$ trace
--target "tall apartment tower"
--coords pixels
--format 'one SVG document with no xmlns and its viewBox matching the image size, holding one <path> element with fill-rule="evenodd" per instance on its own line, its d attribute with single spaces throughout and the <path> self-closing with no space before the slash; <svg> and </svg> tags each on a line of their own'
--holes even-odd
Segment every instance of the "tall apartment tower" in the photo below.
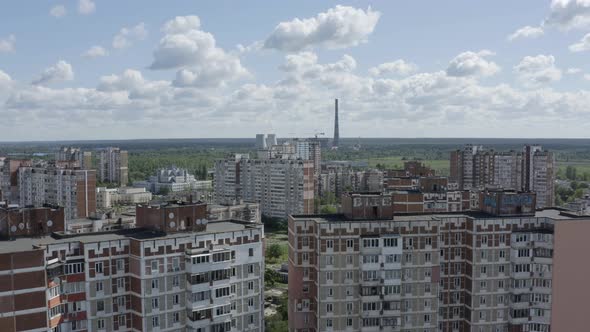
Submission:
<svg viewBox="0 0 590 332">
<path fill-rule="evenodd" d="M 314 198 L 314 185 L 313 162 L 309 160 L 277 159 L 250 159 L 248 155 L 242 155 L 238 157 L 215 161 L 215 168 L 214 189 L 216 202 L 223 204 L 234 201 L 247 201 L 259 203 L 262 214 L 269 217 L 286 218 L 291 214 L 312 213 L 314 208 L 313 202 Z"/>
<path fill-rule="evenodd" d="M 116 183 L 121 186 L 126 186 L 128 183 L 128 152 L 115 147 L 108 147 L 100 152 L 99 179 L 99 181 L 104 182 Z"/>
<path fill-rule="evenodd" d="M 65 219 L 68 220 L 79 218 L 86 218 L 92 216 L 96 211 L 96 170 L 88 170 L 60 168 L 53 166 L 23 166 L 18 169 L 18 183 L 20 206 L 27 207 L 41 207 L 47 204 L 60 206 L 64 208 Z"/>
<path fill-rule="evenodd" d="M 552 301 L 555 292 L 552 286 L 553 270 L 554 234 L 555 225 L 562 221 L 535 215 L 534 193 L 500 193 L 481 198 L 487 213 L 428 214 L 404 216 L 392 215 L 392 199 L 383 195 L 353 195 L 343 198 L 343 215 L 299 215 L 289 217 L 289 332 L 316 331 L 419 331 L 440 332 L 473 331 L 551 331 Z"/>
<path fill-rule="evenodd" d="M 488 188 L 533 192 L 537 193 L 537 208 L 553 206 L 554 202 L 555 160 L 552 152 L 545 151 L 539 146 L 525 146 L 521 152 L 515 151 L 501 152 L 485 149 L 480 146 L 467 145 L 464 149 L 451 152 L 450 161 L 450 179 L 458 184 L 460 190 L 482 190 Z"/>
<path fill-rule="evenodd" d="M 334 148 L 338 148 L 339 144 L 339 116 L 338 103 L 338 99 L 335 99 L 335 113 L 334 132 L 334 136 L 332 144 L 333 149 Z"/>
<path fill-rule="evenodd" d="M 92 153 L 89 151 L 83 151 L 79 148 L 73 147 L 61 147 L 57 152 L 55 157 L 56 161 L 60 161 L 77 162 L 77 166 L 83 169 L 92 169 Z"/>
<path fill-rule="evenodd" d="M 207 222 L 206 205 L 182 203 L 153 206 L 138 206 L 137 211 L 137 229 L 73 235 L 50 234 L 59 223 L 50 213 L 38 213 L 29 220 L 15 217 L 29 218 L 28 210 L 24 210 L 11 219 L 19 232 L 21 223 L 24 230 L 29 221 L 42 224 L 45 236 L 19 237 L 12 241 L 0 241 L 0 278 L 2 282 L 2 304 L 0 308 L 0 331 L 258 331 L 264 331 L 264 254 L 263 243 L 264 233 L 262 225 L 233 220 Z M 0 208 L 0 221 L 5 221 Z"/>
</svg>

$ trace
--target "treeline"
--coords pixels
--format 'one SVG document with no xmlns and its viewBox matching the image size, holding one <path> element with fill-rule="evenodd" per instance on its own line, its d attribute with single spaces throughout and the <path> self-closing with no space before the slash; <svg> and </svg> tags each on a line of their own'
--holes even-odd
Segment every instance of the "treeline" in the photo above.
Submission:
<svg viewBox="0 0 590 332">
<path fill-rule="evenodd" d="M 209 179 L 208 171 L 213 167 L 215 160 L 226 156 L 230 152 L 225 150 L 212 150 L 170 149 L 170 150 L 130 152 L 129 157 L 129 177 L 131 182 L 145 180 L 154 174 L 159 169 L 172 166 L 186 169 L 198 179 L 203 180 Z"/>
<path fill-rule="evenodd" d="M 565 168 L 565 172 L 561 167 L 557 172 L 556 175 L 557 179 L 565 180 L 580 181 L 590 181 L 590 172 L 587 171 L 583 172 L 579 172 L 577 168 L 574 166 L 569 165 Z"/>
</svg>

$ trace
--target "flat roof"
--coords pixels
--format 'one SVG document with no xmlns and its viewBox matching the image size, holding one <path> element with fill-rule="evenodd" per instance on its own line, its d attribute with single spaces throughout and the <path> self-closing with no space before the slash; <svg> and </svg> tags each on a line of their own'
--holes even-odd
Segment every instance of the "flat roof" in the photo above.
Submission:
<svg viewBox="0 0 590 332">
<path fill-rule="evenodd" d="M 254 224 L 236 220 L 226 220 L 224 221 L 212 222 L 208 223 L 206 231 L 200 232 L 191 232 L 167 233 L 139 228 L 106 232 L 55 235 L 51 235 L 32 237 L 20 237 L 10 240 L 0 240 L 0 253 L 20 252 L 32 250 L 34 246 L 40 246 L 72 242 L 91 243 L 106 241 L 113 241 L 125 239 L 148 240 L 158 239 L 179 238 L 190 236 L 239 231 L 245 230 L 249 228 L 254 229 L 259 228 L 262 224 Z"/>
<path fill-rule="evenodd" d="M 536 211 L 534 215 L 520 215 L 500 216 L 491 214 L 481 211 L 466 211 L 454 212 L 432 213 L 420 213 L 394 214 L 392 219 L 354 219 L 348 218 L 343 214 L 321 214 L 299 215 L 292 215 L 291 217 L 296 220 L 314 219 L 317 222 L 370 222 L 395 221 L 426 221 L 452 217 L 468 217 L 478 219 L 500 219 L 523 218 L 539 218 L 543 217 L 558 220 L 574 220 L 586 218 L 590 220 L 590 216 L 578 216 L 570 214 L 562 214 L 562 209 L 552 208 L 551 208 Z"/>
</svg>

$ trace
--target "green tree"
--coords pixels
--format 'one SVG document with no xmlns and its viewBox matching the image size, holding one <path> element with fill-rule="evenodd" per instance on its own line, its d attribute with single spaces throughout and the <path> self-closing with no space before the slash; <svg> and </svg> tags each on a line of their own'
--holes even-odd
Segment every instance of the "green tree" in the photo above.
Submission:
<svg viewBox="0 0 590 332">
<path fill-rule="evenodd" d="M 278 273 L 274 270 L 267 268 L 265 270 L 264 282 L 266 287 L 273 287 L 275 284 L 279 279 Z"/>
<path fill-rule="evenodd" d="M 270 245 L 268 249 L 267 248 L 267 253 L 268 257 L 275 260 L 280 258 L 283 254 L 283 249 L 281 245 L 277 243 L 273 243 L 275 244 Z"/>
<path fill-rule="evenodd" d="M 333 214 L 337 213 L 337 209 L 336 206 L 332 205 L 323 205 L 322 207 L 321 205 L 320 212 L 322 214 Z"/>
</svg>

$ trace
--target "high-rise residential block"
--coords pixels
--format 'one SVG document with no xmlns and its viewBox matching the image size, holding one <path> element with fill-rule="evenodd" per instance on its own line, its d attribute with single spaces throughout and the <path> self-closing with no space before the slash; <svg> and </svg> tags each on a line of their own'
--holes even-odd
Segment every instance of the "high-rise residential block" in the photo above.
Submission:
<svg viewBox="0 0 590 332">
<path fill-rule="evenodd" d="M 92 160 L 92 153 L 89 151 L 83 151 L 82 149 L 74 147 L 61 147 L 56 154 L 55 159 L 57 161 L 70 161 L 77 162 L 77 167 L 84 169 L 93 169 Z"/>
<path fill-rule="evenodd" d="M 138 228 L 112 232 L 69 235 L 42 233 L 32 237 L 21 237 L 11 241 L 0 241 L 0 278 L 2 286 L 0 312 L 0 331 L 263 331 L 263 296 L 264 278 L 263 230 L 261 225 L 230 220 L 209 223 L 206 219 L 206 207 L 201 204 L 166 204 L 157 206 L 138 206 Z"/>
<path fill-rule="evenodd" d="M 511 151 L 507 152 L 499 152 L 492 150 L 487 150 L 480 146 L 467 145 L 464 149 L 451 152 L 450 167 L 450 179 L 458 184 L 460 190 L 482 190 L 488 188 L 496 188 L 521 191 L 533 192 L 537 193 L 537 208 L 549 207 L 554 205 L 555 158 L 552 152 L 545 151 L 539 146 L 525 146 L 522 152 Z"/>
<path fill-rule="evenodd" d="M 310 213 L 315 209 L 313 204 L 314 196 L 313 161 L 304 160 L 280 159 L 250 159 L 248 155 L 239 155 L 235 157 L 216 161 L 214 182 L 215 198 L 216 202 L 222 204 L 243 201 L 255 202 L 260 204 L 260 209 L 262 214 L 270 217 L 287 218 L 289 214 Z"/>
<path fill-rule="evenodd" d="M 109 147 L 99 152 L 99 157 L 98 178 L 100 182 L 104 182 L 115 183 L 121 186 L 126 186 L 128 183 L 128 152 L 115 147 Z"/>
<path fill-rule="evenodd" d="M 19 194 L 19 204 L 23 207 L 40 207 L 46 204 L 56 205 L 64 207 L 66 220 L 89 217 L 96 212 L 96 171 L 94 170 L 64 168 L 51 164 L 39 163 L 35 165 L 19 167 L 17 173 L 17 179 Z"/>
<path fill-rule="evenodd" d="M 294 215 L 289 218 L 289 331 L 426 331 L 430 332 L 479 331 L 550 331 L 554 307 L 552 281 L 555 248 L 560 246 L 555 235 L 555 224 L 571 222 L 557 210 L 535 211 L 534 193 L 481 194 L 481 203 L 486 212 L 433 214 L 391 215 L 393 200 L 383 195 L 353 195 L 343 198 L 343 215 Z M 564 238 L 561 245 L 573 246 Z M 567 304 L 560 311 L 567 313 Z"/>
</svg>

